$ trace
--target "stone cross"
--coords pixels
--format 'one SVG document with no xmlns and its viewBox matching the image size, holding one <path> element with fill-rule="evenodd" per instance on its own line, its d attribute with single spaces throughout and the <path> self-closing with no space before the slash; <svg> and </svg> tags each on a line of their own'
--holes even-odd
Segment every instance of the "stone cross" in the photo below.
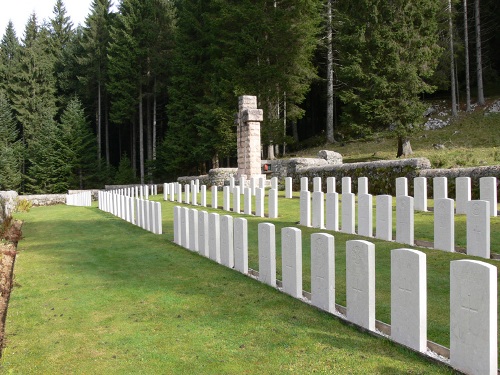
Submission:
<svg viewBox="0 0 500 375">
<path fill-rule="evenodd" d="M 239 110 L 237 116 L 237 139 L 238 161 L 238 175 L 250 178 L 257 175 L 261 176 L 261 151 L 260 124 L 263 120 L 263 109 L 257 109 L 257 96 L 239 96 Z"/>
</svg>

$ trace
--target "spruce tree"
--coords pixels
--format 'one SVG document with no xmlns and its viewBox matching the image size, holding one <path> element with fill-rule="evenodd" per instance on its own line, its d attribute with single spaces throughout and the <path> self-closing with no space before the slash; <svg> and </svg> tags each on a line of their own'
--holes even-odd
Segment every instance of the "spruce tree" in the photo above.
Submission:
<svg viewBox="0 0 500 375">
<path fill-rule="evenodd" d="M 0 190 L 19 190 L 21 183 L 21 143 L 19 140 L 19 136 L 15 121 L 9 104 L 6 96 L 3 90 L 0 90 Z"/>
<path fill-rule="evenodd" d="M 11 87 L 19 61 L 20 45 L 16 35 L 12 21 L 9 21 L 4 34 L 0 43 L 0 90 L 3 90 L 9 100 L 12 104 L 12 87 Z"/>
<path fill-rule="evenodd" d="M 399 0 L 391 2 L 382 2 L 371 0 L 363 0 L 356 2 L 338 3 L 336 45 L 339 51 L 340 60 L 337 72 L 339 79 L 343 84 L 340 96 L 345 105 L 343 120 L 346 126 L 371 129 L 379 127 L 392 127 L 398 138 L 398 157 L 411 153 L 409 137 L 413 129 L 418 126 L 425 108 L 420 99 L 420 94 L 432 92 L 434 88 L 427 83 L 425 79 L 432 75 L 441 51 L 438 44 L 438 28 L 437 15 L 441 8 L 440 3 L 433 0 Z"/>
</svg>

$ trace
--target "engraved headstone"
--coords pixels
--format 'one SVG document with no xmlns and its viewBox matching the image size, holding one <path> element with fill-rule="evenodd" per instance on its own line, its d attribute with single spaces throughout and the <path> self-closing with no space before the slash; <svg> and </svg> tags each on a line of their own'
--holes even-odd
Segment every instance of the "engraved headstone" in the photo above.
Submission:
<svg viewBox="0 0 500 375">
<path fill-rule="evenodd" d="M 366 241 L 358 240 L 346 241 L 346 299 L 347 319 L 352 322 L 369 330 L 375 330 L 375 248 L 374 244 Z"/>
<path fill-rule="evenodd" d="M 313 180 L 313 192 L 318 192 L 322 191 L 322 182 L 321 177 L 314 177 Z"/>
<path fill-rule="evenodd" d="M 371 194 L 360 194 L 358 197 L 358 234 L 362 236 L 371 237 L 373 236 L 373 199 Z"/>
<path fill-rule="evenodd" d="M 497 216 L 497 177 L 481 177 L 480 180 L 480 200 L 485 200 L 490 202 L 490 216 L 495 217 Z"/>
<path fill-rule="evenodd" d="M 201 201 L 200 203 L 202 207 L 207 207 L 207 196 L 206 185 L 202 185 L 201 188 Z"/>
<path fill-rule="evenodd" d="M 300 182 L 300 190 L 303 191 L 307 191 L 309 190 L 308 185 L 308 178 L 306 177 L 301 177 Z"/>
<path fill-rule="evenodd" d="M 186 207 L 182 207 L 181 210 L 181 246 L 187 249 L 189 248 L 189 241 L 190 237 L 189 226 L 189 209 Z"/>
<path fill-rule="evenodd" d="M 282 279 L 283 292 L 284 292 L 296 298 L 302 298 L 302 239 L 301 232 L 298 228 L 290 227 L 282 228 L 281 236 L 282 256 Z"/>
<path fill-rule="evenodd" d="M 189 229 L 190 229 L 189 233 L 190 237 L 189 242 L 189 249 L 193 251 L 198 251 L 198 211 L 195 209 L 190 209 L 189 212 Z"/>
<path fill-rule="evenodd" d="M 355 194 L 351 193 L 342 193 L 342 212 L 341 231 L 345 233 L 354 234 L 355 232 Z"/>
<path fill-rule="evenodd" d="M 339 194 L 334 192 L 326 193 L 326 222 L 325 226 L 327 230 L 338 231 L 339 229 L 339 213 L 338 215 L 339 207 L 339 200 L 338 198 Z"/>
<path fill-rule="evenodd" d="M 422 252 L 409 249 L 397 249 L 391 251 L 391 336 L 395 341 L 420 352 L 427 352 L 427 288 L 426 265 L 426 255 Z"/>
<path fill-rule="evenodd" d="M 218 191 L 217 186 L 212 186 L 211 189 L 211 207 L 215 209 L 219 208 L 218 207 Z"/>
<path fill-rule="evenodd" d="M 482 257 L 488 259 L 490 258 L 490 202 L 481 200 L 473 200 L 468 202 L 467 209 L 467 254 L 470 255 Z"/>
<path fill-rule="evenodd" d="M 256 188 L 255 207 L 256 216 L 259 217 L 264 217 L 264 208 L 265 190 L 261 188 Z"/>
<path fill-rule="evenodd" d="M 424 177 L 417 177 L 413 180 L 414 182 L 414 207 L 416 211 L 423 211 L 423 212 L 427 211 L 427 179 Z"/>
<path fill-rule="evenodd" d="M 405 196 L 398 196 L 396 199 L 396 242 L 397 242 L 414 246 L 414 208 L 413 197 Z"/>
<path fill-rule="evenodd" d="M 276 287 L 276 259 L 275 226 L 269 223 L 260 223 L 258 226 L 258 242 L 259 264 L 259 280 L 271 286 Z"/>
<path fill-rule="evenodd" d="M 233 232 L 233 220 L 232 216 L 228 215 L 222 215 L 220 218 L 220 252 L 221 264 L 227 267 L 232 268 L 234 267 L 234 263 Z"/>
<path fill-rule="evenodd" d="M 455 179 L 456 185 L 456 214 L 467 214 L 467 204 L 471 199 L 471 177 L 459 177 Z"/>
<path fill-rule="evenodd" d="M 376 198 L 376 238 L 388 241 L 392 241 L 392 196 L 388 195 L 378 195 Z"/>
<path fill-rule="evenodd" d="M 434 200 L 444 198 L 448 198 L 448 187 L 447 178 L 445 177 L 434 177 L 433 182 L 433 198 Z"/>
<path fill-rule="evenodd" d="M 498 368 L 497 310 L 497 267 L 483 262 L 472 260 L 459 260 L 450 262 L 450 365 L 466 374 L 497 374 Z"/>
<path fill-rule="evenodd" d="M 209 258 L 220 264 L 220 218 L 219 214 L 215 213 L 210 213 L 208 217 L 208 228 Z"/>
<path fill-rule="evenodd" d="M 234 221 L 234 268 L 240 272 L 244 274 L 248 274 L 248 226 L 246 218 L 235 218 Z M 247 188 L 249 192 L 249 195 L 251 195 L 251 189 Z"/>
<path fill-rule="evenodd" d="M 312 195 L 312 228 L 324 228 L 324 193 L 320 191 L 315 191 Z"/>
<path fill-rule="evenodd" d="M 269 215 L 268 215 L 270 219 L 278 218 L 278 193 L 277 189 L 270 189 L 269 192 L 269 196 L 268 205 Z"/>
<path fill-rule="evenodd" d="M 343 177 L 342 180 L 342 194 L 352 193 L 351 192 L 351 177 Z"/>
<path fill-rule="evenodd" d="M 366 177 L 359 177 L 358 180 L 358 196 L 364 194 L 368 194 L 368 178 Z"/>
<path fill-rule="evenodd" d="M 396 197 L 403 196 L 408 196 L 408 182 L 406 177 L 399 177 L 397 178 L 396 179 Z"/>
<path fill-rule="evenodd" d="M 291 199 L 293 195 L 292 190 L 292 178 L 290 177 L 286 177 L 285 180 L 285 198 L 290 199 Z"/>
<path fill-rule="evenodd" d="M 335 313 L 335 262 L 334 239 L 332 235 L 321 233 L 315 233 L 311 235 L 311 303 L 315 306 L 331 313 Z"/>
<path fill-rule="evenodd" d="M 300 193 L 300 225 L 302 225 L 307 227 L 311 227 L 311 194 L 309 191 L 305 190 L 301 190 Z"/>
<path fill-rule="evenodd" d="M 244 198 L 244 214 L 247 215 L 252 215 L 252 192 L 250 187 L 246 188 L 245 187 Z"/>
<path fill-rule="evenodd" d="M 328 177 L 327 180 L 327 193 L 334 193 L 336 192 L 336 188 L 335 186 L 336 182 L 335 177 Z"/>
<path fill-rule="evenodd" d="M 223 189 L 223 210 L 226 211 L 230 211 L 230 200 L 231 194 L 232 188 L 231 190 L 230 186 L 224 186 Z"/>
<path fill-rule="evenodd" d="M 202 255 L 208 258 L 209 254 L 209 250 L 208 237 L 209 239 L 208 230 L 208 211 L 202 211 L 198 213 L 198 250 L 201 256 Z"/>
<path fill-rule="evenodd" d="M 434 248 L 450 252 L 454 252 L 455 248 L 454 218 L 454 200 L 447 198 L 443 198 L 434 201 Z"/>
<path fill-rule="evenodd" d="M 241 200 L 240 191 L 240 186 L 235 186 L 233 190 L 233 212 L 239 214 L 241 209 L 240 200 Z"/>
</svg>

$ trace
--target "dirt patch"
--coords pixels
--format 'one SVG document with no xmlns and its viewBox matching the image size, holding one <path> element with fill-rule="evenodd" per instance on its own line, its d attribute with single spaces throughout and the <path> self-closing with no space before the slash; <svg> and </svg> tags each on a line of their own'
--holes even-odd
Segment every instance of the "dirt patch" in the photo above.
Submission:
<svg viewBox="0 0 500 375">
<path fill-rule="evenodd" d="M 22 222 L 18 221 L 10 221 L 4 228 L 0 241 L 0 253 L 1 257 L 0 264 L 0 358 L 1 358 L 5 341 L 5 325 L 9 301 L 13 283 L 13 272 L 17 251 L 17 245 L 22 235 Z"/>
</svg>

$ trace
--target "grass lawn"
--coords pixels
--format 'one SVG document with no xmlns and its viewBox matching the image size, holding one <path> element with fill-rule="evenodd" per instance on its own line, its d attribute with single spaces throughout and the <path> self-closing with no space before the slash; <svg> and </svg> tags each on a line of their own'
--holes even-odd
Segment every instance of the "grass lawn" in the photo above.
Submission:
<svg viewBox="0 0 500 375">
<path fill-rule="evenodd" d="M 259 373 L 263 374 L 300 373 L 364 374 L 369 373 L 389 374 L 412 373 L 422 374 L 451 373 L 448 368 L 428 362 L 417 355 L 386 340 L 370 336 L 340 322 L 335 318 L 247 277 L 173 244 L 172 218 L 174 203 L 163 202 L 163 235 L 157 236 L 95 209 L 60 206 L 35 208 L 17 217 L 25 221 L 15 269 L 15 286 L 11 297 L 6 328 L 7 343 L 1 362 L 1 372 L 19 374 L 121 374 L 138 373 L 211 374 Z M 388 266 L 384 271 L 385 259 L 392 244 L 383 249 L 377 242 L 377 317 L 385 321 L 388 283 Z M 338 303 L 345 304 L 345 269 L 343 243 L 348 236 L 336 234 Z M 280 210 L 287 214 L 273 221 L 278 228 L 294 224 L 298 200 L 280 200 Z M 249 217 L 250 267 L 257 269 L 256 244 L 256 229 L 259 219 Z M 443 269 L 433 273 L 448 273 L 448 259 L 461 256 L 437 253 Z M 308 258 L 309 229 L 303 229 L 304 259 Z M 309 286 L 308 272 L 309 262 L 304 262 L 305 289 Z M 429 306 L 447 308 L 448 300 L 442 300 Z M 445 281 L 436 289 L 448 290 Z M 429 315 L 446 314 L 440 310 Z"/>
</svg>

